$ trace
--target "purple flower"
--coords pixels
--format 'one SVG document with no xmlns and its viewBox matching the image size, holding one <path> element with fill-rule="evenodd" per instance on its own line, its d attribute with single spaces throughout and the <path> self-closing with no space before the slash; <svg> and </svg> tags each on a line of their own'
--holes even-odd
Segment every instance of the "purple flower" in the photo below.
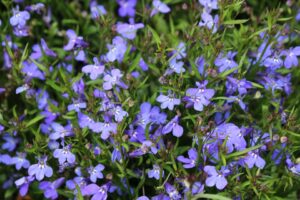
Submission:
<svg viewBox="0 0 300 200">
<path fill-rule="evenodd" d="M 68 29 L 66 33 L 67 36 L 69 40 L 67 45 L 64 46 L 64 50 L 68 51 L 72 50 L 77 47 L 86 47 L 88 43 L 84 42 L 83 37 L 79 36 L 78 37 L 74 30 L 70 29 Z"/>
<path fill-rule="evenodd" d="M 16 169 L 19 170 L 23 167 L 24 168 L 28 168 L 30 166 L 30 162 L 26 159 L 26 153 L 23 153 L 17 152 L 17 157 L 13 157 L 12 160 L 12 164 L 15 164 Z"/>
<path fill-rule="evenodd" d="M 199 2 L 203 7 L 204 5 L 205 11 L 210 12 L 213 10 L 219 9 L 218 8 L 218 0 L 199 0 Z"/>
<path fill-rule="evenodd" d="M 52 57 L 56 57 L 57 55 L 53 50 L 49 49 L 49 48 L 45 40 L 42 38 L 41 41 L 41 45 L 43 50 L 45 54 Z"/>
<path fill-rule="evenodd" d="M 113 86 L 117 85 L 125 89 L 127 89 L 127 85 L 125 83 L 120 80 L 123 76 L 123 75 L 119 69 L 112 69 L 110 73 L 111 74 L 106 74 L 104 77 L 103 89 L 105 90 L 109 90 L 113 88 Z"/>
<path fill-rule="evenodd" d="M 168 108 L 169 110 L 173 110 L 175 104 L 176 105 L 180 105 L 180 99 L 175 98 L 173 93 L 169 90 L 168 92 L 168 96 L 161 94 L 156 98 L 157 101 L 161 103 L 161 108 L 163 109 Z"/>
<path fill-rule="evenodd" d="M 252 83 L 244 79 L 239 80 L 231 77 L 227 77 L 227 79 L 228 81 L 226 82 L 227 94 L 231 94 L 230 95 L 237 91 L 238 91 L 240 96 L 241 95 L 247 94 L 247 90 L 251 88 L 252 88 Z"/>
<path fill-rule="evenodd" d="M 39 184 L 39 189 L 44 191 L 44 196 L 48 199 L 56 199 L 58 198 L 58 194 L 56 190 L 56 189 L 62 185 L 65 179 L 65 178 L 61 177 L 63 178 L 60 178 L 52 182 L 44 181 Z"/>
<path fill-rule="evenodd" d="M 159 166 L 155 164 L 154 166 L 153 164 L 153 169 L 148 171 L 148 177 L 150 178 L 154 178 L 158 180 L 159 180 L 160 176 L 160 174 L 161 170 Z M 164 175 L 164 171 L 162 171 L 162 178 Z"/>
<path fill-rule="evenodd" d="M 26 8 L 25 9 L 30 12 L 35 12 L 39 14 L 40 14 L 41 10 L 43 10 L 45 7 L 46 6 L 42 3 L 36 3 L 38 4 L 29 5 L 31 6 L 26 6 Z"/>
<path fill-rule="evenodd" d="M 144 71 L 147 71 L 149 68 L 147 64 L 145 62 L 143 58 L 140 58 L 139 64 L 140 68 Z"/>
<path fill-rule="evenodd" d="M 153 0 L 152 4 L 154 8 L 153 9 L 151 12 L 150 17 L 154 16 L 155 15 L 160 12 L 161 13 L 165 13 L 163 14 L 170 12 L 171 10 L 167 5 L 159 0 Z"/>
<path fill-rule="evenodd" d="M 219 66 L 219 71 L 220 73 L 231 69 L 237 67 L 238 65 L 234 60 L 234 58 L 237 53 L 238 52 L 233 52 L 229 51 L 226 56 L 223 56 L 222 52 L 217 58 L 216 57 L 215 64 L 218 68 Z"/>
<path fill-rule="evenodd" d="M 193 186 L 192 187 L 192 194 L 195 195 L 203 192 L 204 190 L 204 185 L 200 182 L 194 182 Z"/>
<path fill-rule="evenodd" d="M 133 17 L 135 16 L 135 10 L 136 2 L 138 1 L 134 0 L 117 0 L 117 4 L 118 3 L 120 7 L 119 6 L 118 12 L 119 16 L 124 17 L 126 16 Z"/>
<path fill-rule="evenodd" d="M 14 165 L 13 160 L 10 155 L 6 154 L 0 154 L 0 163 L 2 163 L 6 165 L 13 165 L 13 163 Z"/>
<path fill-rule="evenodd" d="M 92 130 L 97 133 L 101 133 L 101 137 L 103 140 L 107 140 L 111 134 L 116 134 L 117 132 L 117 124 L 112 122 L 111 123 L 111 118 L 107 116 L 104 116 L 104 123 L 100 122 L 96 122 L 93 124 L 92 125 Z"/>
<path fill-rule="evenodd" d="M 230 171 L 224 167 L 219 171 L 216 170 L 215 166 L 206 166 L 205 165 L 204 170 L 208 175 L 208 176 L 205 182 L 208 187 L 212 187 L 212 186 L 216 185 L 217 189 L 221 190 L 225 188 L 228 182 L 227 181 L 225 177 Z"/>
<path fill-rule="evenodd" d="M 188 107 L 193 106 L 195 110 L 200 111 L 202 111 L 205 105 L 206 107 L 210 102 L 209 100 L 214 96 L 215 92 L 215 90 L 213 89 L 206 89 L 206 84 L 207 86 L 208 81 L 204 81 L 202 84 L 198 82 L 196 82 L 196 86 L 197 84 L 198 88 L 191 88 L 187 89 L 186 93 L 186 97 L 184 97 L 184 99 L 187 103 L 186 107 Z"/>
<path fill-rule="evenodd" d="M 35 176 L 38 181 L 40 181 L 45 177 L 43 176 L 50 177 L 51 177 L 53 173 L 53 172 L 52 168 L 48 166 L 46 162 L 47 162 L 47 157 L 45 156 L 43 157 L 38 159 L 38 163 L 36 164 L 31 165 L 28 170 L 28 174 L 31 176 Z"/>
<path fill-rule="evenodd" d="M 165 184 L 165 189 L 169 196 L 172 200 L 181 200 L 182 198 L 181 196 L 174 186 L 168 183 Z"/>
<path fill-rule="evenodd" d="M 53 157 L 58 158 L 59 162 L 59 164 L 62 164 L 67 161 L 67 162 L 71 164 L 75 163 L 75 159 L 76 159 L 75 155 L 71 152 L 71 145 L 66 145 L 68 146 L 63 147 L 63 149 L 56 149 L 53 153 Z"/>
<path fill-rule="evenodd" d="M 164 126 L 162 130 L 162 134 L 166 134 L 171 132 L 172 130 L 172 134 L 177 137 L 181 137 L 183 133 L 183 127 L 178 124 L 179 122 L 179 117 L 177 114 L 171 121 Z"/>
<path fill-rule="evenodd" d="M 44 75 L 39 69 L 33 62 L 30 62 L 30 63 L 26 61 L 24 61 L 23 64 L 22 72 L 25 73 L 28 78 L 38 78 L 42 80 L 46 79 L 45 78 Z"/>
<path fill-rule="evenodd" d="M 82 72 L 86 74 L 89 74 L 91 79 L 94 80 L 98 78 L 101 74 L 103 74 L 105 66 L 100 64 L 98 61 L 98 59 L 94 57 L 94 59 L 93 60 L 95 64 L 91 65 L 87 65 L 82 68 Z"/>
<path fill-rule="evenodd" d="M 13 28 L 13 32 L 15 36 L 16 35 L 18 37 L 25 37 L 29 35 L 28 31 L 29 29 L 29 27 L 27 26 L 18 26 L 20 25 L 16 26 Z"/>
<path fill-rule="evenodd" d="M 279 68 L 283 66 L 283 62 L 279 55 L 275 53 L 275 54 L 267 58 L 263 61 L 263 65 L 273 71 L 274 71 Z"/>
<path fill-rule="evenodd" d="M 37 92 L 36 96 L 36 100 L 38 104 L 38 108 L 41 110 L 42 110 L 48 105 L 49 95 L 47 91 L 39 89 Z"/>
<path fill-rule="evenodd" d="M 32 176 L 26 176 L 28 177 L 23 177 L 15 181 L 15 185 L 19 188 L 19 192 L 22 197 L 23 197 L 27 194 L 29 186 L 32 181 L 34 181 L 34 177 Z"/>
<path fill-rule="evenodd" d="M 201 15 L 201 20 L 198 25 L 201 27 L 205 26 L 206 27 L 210 30 L 212 30 L 212 33 L 215 33 L 217 31 L 218 25 L 219 17 L 220 16 L 216 15 L 214 17 L 207 12 L 205 10 Z"/>
<path fill-rule="evenodd" d="M 227 103 L 231 103 L 234 102 L 238 103 L 242 110 L 243 109 L 245 112 L 246 107 L 245 103 L 242 101 L 242 97 L 236 96 L 229 96 L 227 102 Z"/>
<path fill-rule="evenodd" d="M 297 47 L 291 48 L 288 50 L 283 51 L 282 54 L 286 56 L 284 61 L 284 65 L 286 68 L 290 68 L 294 66 L 298 66 L 298 60 L 297 56 L 300 56 L 300 48 L 299 46 Z"/>
<path fill-rule="evenodd" d="M 179 62 L 178 63 L 174 57 L 173 59 L 171 59 L 169 63 L 169 67 L 166 71 L 164 75 L 169 75 L 175 72 L 175 73 L 180 74 L 184 72 L 185 72 L 185 68 L 183 68 L 184 63 L 181 61 Z"/>
<path fill-rule="evenodd" d="M 103 171 L 105 167 L 101 164 L 99 164 L 95 167 L 89 167 L 88 171 L 90 175 L 90 180 L 94 183 L 96 182 L 98 178 L 101 179 L 103 178 L 102 170 Z"/>
<path fill-rule="evenodd" d="M 80 102 L 76 103 L 68 105 L 68 110 L 69 112 L 73 110 L 77 111 L 75 112 L 80 112 L 80 109 L 83 109 L 87 107 L 87 104 L 84 102 Z"/>
<path fill-rule="evenodd" d="M 94 19 L 100 18 L 99 17 L 104 15 L 108 13 L 107 12 L 104 7 L 105 6 L 99 5 L 98 6 L 96 1 L 92 1 L 90 4 L 90 7 L 91 17 Z"/>
<path fill-rule="evenodd" d="M 144 28 L 144 24 L 142 23 L 136 23 L 138 24 L 130 23 L 131 24 L 125 23 L 118 23 L 116 26 L 116 31 L 124 37 L 130 40 L 132 40 L 136 37 L 136 33 L 138 29 Z"/>
<path fill-rule="evenodd" d="M 158 150 L 157 149 L 155 145 L 149 140 L 146 140 L 145 142 L 144 140 L 140 148 L 135 150 L 128 155 L 131 157 L 138 157 L 143 155 L 149 152 L 150 151 L 152 152 L 150 153 L 156 154 Z"/>
<path fill-rule="evenodd" d="M 64 137 L 73 135 L 73 133 L 71 129 L 72 128 L 67 127 L 63 127 L 63 126 L 55 122 L 53 122 L 52 124 L 51 122 L 51 126 L 53 130 L 53 131 L 49 136 L 50 139 L 52 140 L 56 140 L 60 138 L 62 138 L 63 140 Z"/>
<path fill-rule="evenodd" d="M 87 128 L 92 129 L 93 126 L 95 122 L 94 121 L 94 120 L 89 117 L 89 116 L 79 112 L 78 115 L 78 123 L 81 129 L 82 128 L 89 127 Z"/>
<path fill-rule="evenodd" d="M 128 113 L 127 112 L 123 110 L 121 106 L 115 106 L 115 107 L 111 109 L 111 113 L 114 117 L 115 121 L 120 122 L 122 121 L 124 117 L 128 116 Z"/>
<path fill-rule="evenodd" d="M 248 152 L 248 154 L 244 159 L 243 157 L 243 162 L 247 165 L 249 169 L 253 168 L 254 165 L 259 168 L 262 169 L 263 169 L 266 163 L 265 160 L 260 157 L 257 151 L 252 151 Z"/>
<path fill-rule="evenodd" d="M 94 184 L 90 184 L 83 188 L 82 193 L 84 196 L 88 195 L 92 195 L 94 196 L 90 199 L 93 200 L 106 200 L 108 196 L 107 194 L 108 190 L 109 192 L 110 184 L 105 184 L 100 187 L 98 185 Z"/>
<path fill-rule="evenodd" d="M 136 199 L 138 200 L 151 200 L 146 196 L 141 196 Z"/>
<path fill-rule="evenodd" d="M 10 134 L 6 134 L 1 138 L 4 139 L 6 142 L 2 144 L 1 148 L 4 150 L 6 150 L 10 152 L 14 151 L 16 147 L 17 143 L 19 143 L 20 140 L 17 138 L 15 138 L 9 135 Z"/>
<path fill-rule="evenodd" d="M 116 60 L 119 62 L 121 62 L 123 59 L 125 53 L 127 49 L 127 44 L 126 40 L 119 36 L 117 36 L 113 39 L 112 44 L 108 44 L 107 47 L 109 50 L 109 52 L 107 52 L 106 57 L 108 60 L 108 61 L 112 62 Z"/>
<path fill-rule="evenodd" d="M 196 166 L 196 162 L 198 158 L 198 154 L 196 149 L 195 148 L 191 148 L 188 152 L 188 154 L 189 158 L 185 158 L 184 156 L 179 156 L 178 155 L 177 160 L 183 163 L 186 163 L 182 166 L 185 168 L 192 168 Z"/>
<path fill-rule="evenodd" d="M 26 24 L 27 20 L 31 19 L 30 18 L 30 14 L 26 11 L 19 11 L 13 10 L 13 15 L 10 19 L 10 24 L 13 26 L 17 26 L 24 27 Z"/>
</svg>

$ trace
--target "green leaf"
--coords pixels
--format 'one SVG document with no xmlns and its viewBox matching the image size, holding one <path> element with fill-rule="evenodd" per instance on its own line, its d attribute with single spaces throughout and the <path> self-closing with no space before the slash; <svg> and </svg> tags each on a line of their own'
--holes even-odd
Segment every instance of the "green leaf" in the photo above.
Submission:
<svg viewBox="0 0 300 200">
<path fill-rule="evenodd" d="M 226 25 L 233 25 L 246 23 L 248 20 L 249 19 L 240 19 L 238 20 L 229 20 L 224 22 L 223 24 Z"/>
<path fill-rule="evenodd" d="M 217 200 L 231 200 L 231 198 L 226 197 L 219 195 L 213 194 L 209 194 L 204 193 L 196 195 L 190 199 L 192 200 L 196 200 L 202 198 Z"/>
<path fill-rule="evenodd" d="M 80 187 L 76 184 L 77 195 L 76 196 L 78 200 L 84 200 L 83 196 L 82 195 Z"/>
<path fill-rule="evenodd" d="M 46 84 L 53 88 L 55 90 L 61 93 L 62 93 L 66 90 L 56 84 L 53 80 L 48 79 L 46 82 Z"/>
<path fill-rule="evenodd" d="M 147 26 L 147 27 L 151 32 L 154 39 L 158 47 L 161 43 L 161 41 L 159 36 L 157 32 L 152 28 L 148 25 Z"/>
<path fill-rule="evenodd" d="M 46 117 L 42 115 L 39 115 L 37 116 L 31 120 L 27 123 L 26 123 L 25 127 L 27 128 L 36 123 Z"/>
<path fill-rule="evenodd" d="M 264 145 L 261 144 L 260 145 L 252 146 L 254 147 L 247 148 L 241 151 L 235 152 L 226 156 L 226 160 L 227 159 L 234 157 L 240 156 L 245 154 L 253 150 L 260 148 L 260 147 Z"/>
</svg>

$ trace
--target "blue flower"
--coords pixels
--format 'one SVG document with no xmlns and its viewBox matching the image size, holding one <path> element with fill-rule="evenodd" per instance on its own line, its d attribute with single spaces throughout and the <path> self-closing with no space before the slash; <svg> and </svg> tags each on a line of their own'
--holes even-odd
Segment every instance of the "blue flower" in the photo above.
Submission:
<svg viewBox="0 0 300 200">
<path fill-rule="evenodd" d="M 210 99 L 214 96 L 215 92 L 215 90 L 213 89 L 207 89 L 206 86 L 208 82 L 206 81 L 205 80 L 202 84 L 198 82 L 196 82 L 196 86 L 197 84 L 198 88 L 191 88 L 187 89 L 186 93 L 186 97 L 182 98 L 187 102 L 186 108 L 187 107 L 193 106 L 194 109 L 198 111 L 202 111 L 204 107 L 205 106 L 209 105 L 210 101 Z"/>
<path fill-rule="evenodd" d="M 92 200 L 106 200 L 108 196 L 107 193 L 109 191 L 110 187 L 110 183 L 106 183 L 108 184 L 105 184 L 100 187 L 98 185 L 94 184 L 90 184 L 83 188 L 82 193 L 84 196 L 89 195 L 93 195 L 91 199 Z"/>
<path fill-rule="evenodd" d="M 66 145 L 68 146 L 63 147 L 63 149 L 56 149 L 53 154 L 53 157 L 58 158 L 60 164 L 62 164 L 67 161 L 67 162 L 71 164 L 75 163 L 75 159 L 76 159 L 75 155 L 70 151 L 71 149 L 71 145 Z"/>
<path fill-rule="evenodd" d="M 262 169 L 263 169 L 266 163 L 264 159 L 259 156 L 258 151 L 250 151 L 245 158 L 241 159 L 243 160 L 241 161 L 247 165 L 249 169 L 253 168 L 254 165 L 259 168 Z"/>
<path fill-rule="evenodd" d="M 124 17 L 126 16 L 133 17 L 135 16 L 135 8 L 137 0 L 117 0 L 117 4 L 118 3 L 120 7 L 119 6 L 118 12 L 119 16 Z"/>
<path fill-rule="evenodd" d="M 63 178 L 60 178 L 52 182 L 44 181 L 39 184 L 39 189 L 44 191 L 44 196 L 48 199 L 57 199 L 58 197 L 57 188 L 61 186 L 63 183 L 65 179 L 65 178 L 61 177 Z"/>
<path fill-rule="evenodd" d="M 107 52 L 106 57 L 108 61 L 112 62 L 116 60 L 119 62 L 121 62 L 122 61 L 124 56 L 127 49 L 127 44 L 126 40 L 119 36 L 117 36 L 113 39 L 112 44 L 108 44 L 107 47 L 109 50 L 109 52 Z"/>
<path fill-rule="evenodd" d="M 94 80 L 98 78 L 101 74 L 103 74 L 105 66 L 99 63 L 98 59 L 94 57 L 93 61 L 94 61 L 95 64 L 89 65 L 87 65 L 82 68 L 82 72 L 86 74 L 89 74 L 91 79 Z"/>
<path fill-rule="evenodd" d="M 110 117 L 106 116 L 104 116 L 104 123 L 100 122 L 96 122 L 91 125 L 92 130 L 97 133 L 101 133 L 101 137 L 103 140 L 107 140 L 111 134 L 116 134 L 117 132 L 117 124 L 112 122 Z"/>
<path fill-rule="evenodd" d="M 298 66 L 298 57 L 296 56 L 300 56 L 300 47 L 296 47 L 292 48 L 288 49 L 290 50 L 286 50 L 282 52 L 283 53 L 281 54 L 286 56 L 284 61 L 284 65 L 286 68 L 290 68 L 294 66 Z"/>
<path fill-rule="evenodd" d="M 23 153 L 17 152 L 17 157 L 13 157 L 12 160 L 12 164 L 15 164 L 17 170 L 19 170 L 23 167 L 24 168 L 28 168 L 30 166 L 30 162 L 24 157 L 26 157 L 26 153 Z"/>
<path fill-rule="evenodd" d="M 15 185 L 19 188 L 19 192 L 22 197 L 23 197 L 27 194 L 30 183 L 34 181 L 34 177 L 32 176 L 26 176 L 28 177 L 23 177 L 19 179 L 18 178 L 15 182 Z"/>
<path fill-rule="evenodd" d="M 150 17 L 154 16 L 155 15 L 160 12 L 161 13 L 165 13 L 163 14 L 170 12 L 171 10 L 167 5 L 159 0 L 153 0 L 152 4 L 154 8 L 153 9 L 151 12 Z"/>
<path fill-rule="evenodd" d="M 99 5 L 98 5 L 96 1 L 92 1 L 90 4 L 90 7 L 91 17 L 94 19 L 100 18 L 99 17 L 107 14 L 107 12 L 104 7 L 105 6 Z"/>
<path fill-rule="evenodd" d="M 165 184 L 165 189 L 169 196 L 172 200 L 181 200 L 182 198 L 181 196 L 174 186 L 168 183 Z"/>
<path fill-rule="evenodd" d="M 22 72 L 25 73 L 28 78 L 38 78 L 42 80 L 46 79 L 45 78 L 44 74 L 43 74 L 35 64 L 36 63 L 30 62 L 30 63 L 26 61 L 24 61 L 23 64 Z"/>
<path fill-rule="evenodd" d="M 183 133 L 183 127 L 178 124 L 179 122 L 179 117 L 177 114 L 171 121 L 164 126 L 162 130 L 162 134 L 166 134 L 171 132 L 172 130 L 172 134 L 177 137 L 181 137 Z"/>
<path fill-rule="evenodd" d="M 102 170 L 103 171 L 105 167 L 101 164 L 98 164 L 96 167 L 92 167 L 92 166 L 88 168 L 88 171 L 90 175 L 90 180 L 94 183 L 96 182 L 98 178 L 101 179 L 103 178 Z"/>
<path fill-rule="evenodd" d="M 84 102 L 79 102 L 72 104 L 68 105 L 68 110 L 69 112 L 73 110 L 77 111 L 75 112 L 80 112 L 80 109 L 83 109 L 87 107 L 87 104 Z"/>
<path fill-rule="evenodd" d="M 50 124 L 52 125 L 51 126 L 53 130 L 53 131 L 49 136 L 50 139 L 53 140 L 58 140 L 56 139 L 62 138 L 63 140 L 64 137 L 73 135 L 73 133 L 71 129 L 71 127 L 64 127 L 61 125 L 55 122 L 54 122 Z"/>
<path fill-rule="evenodd" d="M 161 108 L 163 109 L 168 108 L 169 110 L 173 110 L 175 104 L 176 105 L 180 105 L 180 99 L 175 98 L 173 93 L 169 90 L 168 92 L 168 96 L 161 94 L 156 98 L 157 101 L 161 103 Z"/>
<path fill-rule="evenodd" d="M 12 26 L 16 26 L 23 27 L 26 25 L 27 20 L 31 19 L 30 18 L 30 16 L 29 12 L 25 11 L 19 11 L 13 10 L 13 15 L 10 19 L 10 23 Z"/>
<path fill-rule="evenodd" d="M 52 168 L 47 165 L 47 158 L 46 156 L 38 159 L 38 163 L 36 164 L 31 165 L 28 169 L 28 174 L 31 176 L 35 176 L 38 181 L 40 181 L 45 177 L 43 176 L 50 177 L 53 175 L 53 171 Z"/>
<path fill-rule="evenodd" d="M 229 51 L 225 57 L 222 53 L 216 58 L 215 63 L 216 66 L 219 67 L 219 71 L 220 73 L 231 69 L 237 67 L 238 65 L 234 60 L 234 58 L 237 53 L 238 52 L 233 52 Z"/>
<path fill-rule="evenodd" d="M 21 141 L 17 138 L 15 138 L 9 135 L 10 134 L 6 134 L 1 138 L 4 139 L 6 142 L 2 144 L 1 148 L 4 150 L 8 150 L 10 152 L 14 151 L 18 142 Z"/>
<path fill-rule="evenodd" d="M 121 77 L 122 79 L 123 75 L 119 69 L 112 69 L 110 73 L 105 75 L 103 79 L 104 79 L 103 88 L 105 90 L 110 90 L 114 87 L 113 86 L 117 85 L 125 89 L 129 88 L 128 87 L 123 81 L 122 83 Z"/>
<path fill-rule="evenodd" d="M 220 16 L 216 15 L 214 17 L 208 13 L 208 12 L 204 10 L 204 11 L 201 15 L 201 20 L 198 25 L 201 27 L 205 26 L 206 27 L 210 30 L 212 30 L 212 33 L 215 33 L 217 31 L 218 25 L 219 17 Z"/>
<path fill-rule="evenodd" d="M 132 40 L 136 37 L 136 33 L 138 29 L 144 28 L 144 24 L 142 23 L 136 23 L 138 24 L 130 23 L 131 24 L 125 23 L 118 23 L 116 26 L 116 31 L 124 37 L 128 39 Z"/>
<path fill-rule="evenodd" d="M 185 72 L 185 68 L 183 67 L 184 63 L 181 61 L 177 62 L 175 58 L 174 58 L 170 60 L 169 63 L 169 67 L 166 71 L 164 75 L 169 75 L 175 72 L 175 73 L 180 74 L 184 72 Z"/>
<path fill-rule="evenodd" d="M 219 171 L 216 170 L 215 166 L 209 166 L 209 165 L 204 167 L 204 171 L 208 174 L 208 177 L 207 177 L 205 182 L 208 187 L 212 187 L 212 186 L 216 185 L 217 189 L 222 190 L 225 188 L 228 183 L 225 177 L 230 171 L 224 167 Z"/>
<path fill-rule="evenodd" d="M 148 170 L 148 177 L 150 178 L 154 178 L 158 180 L 159 180 L 160 176 L 161 170 L 159 166 L 155 164 L 154 166 L 153 164 L 153 168 L 152 170 Z M 164 175 L 164 171 L 162 171 L 162 178 Z"/>
<path fill-rule="evenodd" d="M 188 154 L 189 158 L 185 158 L 184 156 L 178 156 L 177 159 L 179 161 L 185 164 L 182 166 L 185 168 L 192 168 L 196 166 L 196 162 L 198 158 L 198 153 L 196 149 L 195 148 L 191 148 L 188 152 Z"/>
</svg>

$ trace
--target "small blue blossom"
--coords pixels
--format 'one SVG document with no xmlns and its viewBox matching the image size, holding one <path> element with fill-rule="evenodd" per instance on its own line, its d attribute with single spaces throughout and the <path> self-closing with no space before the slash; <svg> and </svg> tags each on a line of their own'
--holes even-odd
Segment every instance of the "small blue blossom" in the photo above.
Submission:
<svg viewBox="0 0 300 200">
<path fill-rule="evenodd" d="M 182 166 L 185 168 L 192 168 L 196 166 L 196 162 L 198 158 L 198 153 L 196 149 L 194 148 L 193 148 L 189 150 L 188 153 L 189 158 L 185 158 L 184 156 L 178 156 L 177 159 L 179 161 L 185 164 Z"/>
<path fill-rule="evenodd" d="M 31 19 L 30 18 L 30 16 L 29 12 L 25 11 L 21 11 L 13 10 L 13 15 L 10 19 L 10 23 L 12 26 L 16 26 L 23 27 L 26 25 L 27 20 Z"/>
<path fill-rule="evenodd" d="M 60 164 L 62 164 L 67 161 L 67 162 L 71 164 L 75 163 L 75 159 L 76 159 L 75 155 L 71 152 L 71 145 L 68 145 L 66 146 L 61 149 L 56 149 L 53 153 L 53 157 L 54 157 L 58 159 Z"/>
<path fill-rule="evenodd" d="M 40 189 L 44 191 L 44 196 L 48 199 L 53 199 L 53 200 L 58 198 L 58 194 L 57 189 L 58 188 L 62 185 L 65 179 L 65 178 L 61 177 L 63 178 L 60 178 L 52 182 L 45 181 L 41 182 L 40 181 L 39 188 Z"/>
<path fill-rule="evenodd" d="M 159 180 L 160 176 L 161 170 L 159 166 L 155 164 L 154 166 L 153 164 L 153 168 L 152 170 L 148 170 L 148 177 L 151 178 L 156 178 L 154 179 Z M 162 171 L 162 178 L 164 175 L 164 171 Z"/>
<path fill-rule="evenodd" d="M 99 164 L 95 167 L 92 167 L 92 166 L 88 168 L 88 171 L 90 175 L 90 179 L 94 184 L 97 180 L 98 179 L 102 179 L 103 177 L 102 171 L 103 171 L 105 167 L 101 164 Z"/>
<path fill-rule="evenodd" d="M 222 190 L 225 188 L 228 183 L 225 177 L 230 171 L 224 167 L 219 171 L 218 172 L 214 166 L 209 166 L 209 165 L 204 167 L 204 171 L 208 174 L 208 177 L 207 177 L 205 182 L 208 187 L 212 187 L 212 186 L 216 185 L 217 189 Z"/>
<path fill-rule="evenodd" d="M 237 53 L 238 52 L 233 52 L 229 51 L 225 57 L 222 53 L 216 58 L 215 63 L 215 65 L 219 68 L 219 72 L 221 73 L 225 71 L 229 70 L 238 66 L 238 65 L 234 60 L 234 58 Z"/>
<path fill-rule="evenodd" d="M 172 134 L 177 137 L 181 137 L 183 133 L 183 129 L 182 126 L 179 125 L 179 117 L 177 114 L 171 121 L 164 126 L 162 130 L 162 134 L 166 134 L 171 132 L 172 130 Z"/>
<path fill-rule="evenodd" d="M 173 110 L 175 105 L 180 105 L 180 99 L 175 98 L 174 94 L 169 90 L 167 96 L 162 94 L 159 95 L 156 99 L 157 101 L 161 103 L 161 108 L 163 109 L 168 108 L 169 110 Z"/>
<path fill-rule="evenodd" d="M 171 10 L 167 5 L 159 0 L 153 0 L 152 4 L 154 8 L 153 9 L 151 12 L 150 17 L 154 16 L 155 15 L 160 12 L 161 13 L 165 13 L 163 14 L 170 12 Z"/>
<path fill-rule="evenodd" d="M 28 169 L 28 174 L 31 176 L 35 176 L 38 181 L 42 181 L 40 180 L 44 179 L 44 176 L 49 177 L 51 177 L 53 173 L 53 172 L 52 168 L 47 165 L 47 157 L 43 157 L 38 159 L 38 163 L 36 164 L 31 165 Z"/>
</svg>

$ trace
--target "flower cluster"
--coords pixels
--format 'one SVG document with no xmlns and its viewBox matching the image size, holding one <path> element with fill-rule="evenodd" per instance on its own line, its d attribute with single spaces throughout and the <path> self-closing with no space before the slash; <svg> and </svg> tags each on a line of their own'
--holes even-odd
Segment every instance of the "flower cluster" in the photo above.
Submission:
<svg viewBox="0 0 300 200">
<path fill-rule="evenodd" d="M 300 15 L 297 9 L 297 2 L 289 1 L 278 9 L 278 13 L 253 8 L 251 3 L 239 1 L 197 0 L 188 1 L 138 0 L 95 1 L 53 2 L 31 4 L 22 0 L 3 1 L 3 10 L 0 14 L 0 35 L 2 42 L 0 84 L 0 166 L 2 173 L 0 181 L 4 190 L 3 198 L 23 198 L 40 199 L 44 197 L 48 199 L 106 199 L 171 200 L 204 198 L 223 199 L 227 197 L 234 199 L 269 199 L 296 198 L 300 172 L 299 147 L 300 116 L 299 111 L 299 70 L 300 42 L 298 35 Z"/>
</svg>

